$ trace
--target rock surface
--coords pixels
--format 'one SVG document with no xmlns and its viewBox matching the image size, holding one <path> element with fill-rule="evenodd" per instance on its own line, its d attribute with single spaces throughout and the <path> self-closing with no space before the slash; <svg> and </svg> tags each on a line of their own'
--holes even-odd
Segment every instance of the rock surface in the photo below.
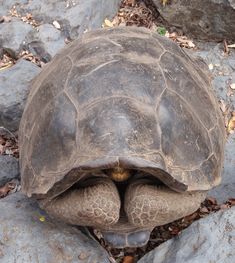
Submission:
<svg viewBox="0 0 235 263">
<path fill-rule="evenodd" d="M 34 201 L 25 197 L 20 193 L 15 193 L 0 200 L 0 211 L 4 211 L 4 213 L 0 213 L 0 263 L 7 263 L 13 262 L 22 263 L 32 263 L 36 262 L 45 263 L 89 263 L 109 263 L 108 255 L 104 249 L 100 247 L 98 243 L 88 238 L 75 228 L 52 222 L 38 207 Z"/>
<path fill-rule="evenodd" d="M 4 23 L 0 24 L 0 47 L 8 51 L 12 57 L 17 57 L 22 49 L 24 42 L 26 37 L 32 29 L 31 25 L 24 23 L 18 18 L 12 18 L 11 22 Z"/>
<path fill-rule="evenodd" d="M 218 100 L 222 100 L 224 104 L 229 110 L 229 112 L 235 111 L 235 90 L 230 89 L 230 84 L 235 83 L 235 51 L 231 49 L 229 55 L 223 53 L 223 46 L 220 44 L 214 44 L 207 43 L 199 45 L 199 51 L 191 53 L 191 55 L 198 56 L 204 59 L 207 64 L 211 66 L 212 81 L 212 85 L 215 92 L 217 96 Z M 222 174 L 222 180 L 221 184 L 217 187 L 209 192 L 209 196 L 215 197 L 219 203 L 223 203 L 230 198 L 234 198 L 235 196 L 235 134 L 230 134 L 226 141 L 225 149 L 225 153 L 224 168 Z"/>
<path fill-rule="evenodd" d="M 17 159 L 11 156 L 5 155 L 0 155 L 0 186 L 1 186 L 8 182 L 14 179 L 18 179 L 19 177 L 19 164 Z"/>
<path fill-rule="evenodd" d="M 235 32 L 234 28 L 235 20 L 235 0 L 206 0 L 202 1 L 194 0 L 186 0 L 168 1 L 165 7 L 162 3 L 162 0 L 153 0 L 153 1 L 162 17 L 171 25 L 181 29 L 186 33 L 198 39 L 208 40 L 208 41 L 229 39 L 231 40 L 235 40 Z"/>
<path fill-rule="evenodd" d="M 16 55 L 24 49 L 29 49 L 35 55 L 39 56 L 44 62 L 48 62 L 58 51 L 66 45 L 65 41 L 70 41 L 76 38 L 86 30 L 100 28 L 105 18 L 114 16 L 118 9 L 121 0 L 109 0 L 108 2 L 103 0 L 88 0 L 84 1 L 76 0 L 69 0 L 49 1 L 45 0 L 41 1 L 36 0 L 28 1 L 17 1 L 12 0 L 8 1 L 3 1 L 0 14 L 7 16 L 9 9 L 13 10 L 17 17 L 13 18 L 11 22 L 0 24 L 0 47 L 11 51 L 9 52 Z M 14 4 L 15 8 L 12 8 Z"/>
<path fill-rule="evenodd" d="M 223 169 L 222 180 L 221 185 L 220 185 L 209 192 L 208 195 L 216 198 L 219 203 L 223 203 L 224 202 L 230 198 L 235 198 L 235 134 L 231 134 L 233 135 L 230 135 L 226 143 L 225 152 L 224 171 Z"/>
<path fill-rule="evenodd" d="M 18 129 L 20 120 L 24 107 L 25 103 L 30 87 L 30 83 L 33 78 L 40 72 L 40 68 L 34 64 L 28 61 L 21 59 L 13 66 L 4 70 L 0 71 L 0 125 L 12 131 L 16 131 Z"/>
<path fill-rule="evenodd" d="M 235 207 L 227 210 L 221 211 L 193 223 L 190 227 L 183 231 L 179 237 L 170 240 L 164 243 L 143 257 L 138 263 L 183 263 L 197 263 L 201 262 L 214 263 L 234 263 L 235 255 Z"/>
</svg>

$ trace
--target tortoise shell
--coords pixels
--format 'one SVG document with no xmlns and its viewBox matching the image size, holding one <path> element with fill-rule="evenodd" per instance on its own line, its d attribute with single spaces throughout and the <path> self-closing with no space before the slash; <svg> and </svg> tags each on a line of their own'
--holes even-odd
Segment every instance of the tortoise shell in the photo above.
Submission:
<svg viewBox="0 0 235 263">
<path fill-rule="evenodd" d="M 23 191 L 29 196 L 50 194 L 57 195 L 63 192 L 88 173 L 96 175 L 100 170 L 117 167 L 140 170 L 157 177 L 166 185 L 179 192 L 198 190 L 207 190 L 219 184 L 223 158 L 225 133 L 221 114 L 213 92 L 206 67 L 201 61 L 191 58 L 172 41 L 146 29 L 131 27 L 121 28 L 103 29 L 87 33 L 70 44 L 58 54 L 54 58 L 33 81 L 32 85 L 20 126 L 20 160 Z"/>
</svg>

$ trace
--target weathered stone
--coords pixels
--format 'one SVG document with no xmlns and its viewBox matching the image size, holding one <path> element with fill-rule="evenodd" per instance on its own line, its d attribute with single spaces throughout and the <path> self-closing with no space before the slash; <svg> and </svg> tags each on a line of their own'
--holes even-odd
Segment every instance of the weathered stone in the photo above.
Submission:
<svg viewBox="0 0 235 263">
<path fill-rule="evenodd" d="M 194 0 L 186 0 L 169 1 L 165 6 L 162 4 L 162 0 L 153 0 L 159 12 L 164 19 L 171 25 L 181 29 L 186 33 L 198 39 L 209 40 L 209 41 L 218 40 L 228 39 L 235 40 L 235 32 L 234 28 L 235 20 L 235 0 L 206 0 L 202 1 Z"/>
<path fill-rule="evenodd" d="M 199 45 L 199 50 L 195 52 L 190 52 L 190 54 L 195 56 L 199 56 L 204 59 L 208 66 L 212 65 L 214 69 L 211 69 L 212 81 L 212 85 L 215 92 L 217 96 L 218 100 L 223 100 L 225 105 L 232 111 L 235 110 L 235 91 L 230 90 L 230 84 L 235 82 L 235 52 L 231 48 L 229 55 L 224 54 L 222 44 L 204 43 Z M 226 142 L 225 149 L 225 153 L 224 168 L 222 174 L 222 180 L 221 185 L 209 191 L 208 195 L 216 198 L 219 203 L 225 202 L 227 199 L 235 197 L 235 178 L 234 174 L 235 168 L 235 134 L 230 134 Z"/>
<path fill-rule="evenodd" d="M 231 48 L 229 55 L 225 54 L 224 53 L 222 44 L 217 44 L 217 45 L 210 43 L 206 43 L 204 44 L 200 44 L 199 48 L 203 49 L 193 53 L 193 54 L 199 56 L 204 59 L 208 66 L 212 64 L 213 68 L 211 71 L 212 77 L 212 85 L 214 89 L 219 100 L 221 99 L 227 104 L 231 106 L 231 108 L 235 108 L 235 91 L 230 91 L 230 84 L 235 82 L 235 51 Z M 232 92 L 229 96 L 229 91 Z"/>
<path fill-rule="evenodd" d="M 1 263 L 8 263 L 12 262 L 23 263 L 29 263 L 36 262 L 45 263 L 54 262 L 63 263 L 67 262 L 72 263 L 83 263 L 87 262 L 98 263 L 109 263 L 108 255 L 104 249 L 99 246 L 98 242 L 90 239 L 80 232 L 77 228 L 57 223 L 51 220 L 44 212 L 39 209 L 37 205 L 32 199 L 28 199 L 20 193 L 15 193 L 0 200 L 0 223 L 0 259 Z"/>
<path fill-rule="evenodd" d="M 30 1 L 24 1 L 18 5 L 16 0 L 15 3 L 15 7 L 19 16 L 26 16 L 29 12 L 39 25 L 36 29 L 20 20 L 19 18 L 13 19 L 13 22 L 0 24 L 0 46 L 10 50 L 17 55 L 21 47 L 23 46 L 30 50 L 34 55 L 38 55 L 44 62 L 48 62 L 58 51 L 60 49 L 64 47 L 66 40 L 70 41 L 76 38 L 86 30 L 89 30 L 101 27 L 102 24 L 105 18 L 114 16 L 117 11 L 121 0 L 110 0 L 108 4 L 103 0 L 94 0 L 80 1 L 76 0 L 66 1 L 62 0 L 56 1 L 48 1 L 44 0 L 39 2 L 38 0 L 34 0 Z M 7 2 L 3 1 L 3 7 L 5 11 L 10 6 Z M 56 29 L 55 24 L 60 25 Z M 11 1 L 12 6 L 14 1 Z"/>
<path fill-rule="evenodd" d="M 188 263 L 208 262 L 215 263 L 234 263 L 235 255 L 235 206 L 233 208 L 215 213 L 205 218 L 195 222 L 188 228 L 181 233 L 179 237 L 170 240 L 164 243 L 143 257 L 138 263 L 183 263 L 181 262 Z"/>
<path fill-rule="evenodd" d="M 224 169 L 222 175 L 222 181 L 220 185 L 214 189 L 209 192 L 208 195 L 216 198 L 219 203 L 223 203 L 224 202 L 230 198 L 235 198 L 235 134 L 231 134 L 226 142 L 225 153 Z"/>
<path fill-rule="evenodd" d="M 17 159 L 11 156 L 4 155 L 0 155 L 0 186 L 1 186 L 10 181 L 14 179 L 18 179 L 19 177 L 19 164 Z"/>
<path fill-rule="evenodd" d="M 27 44 L 25 45 L 27 50 L 36 55 L 45 63 L 49 62 L 54 55 L 61 49 L 65 46 L 65 42 L 64 37 L 61 33 L 61 31 L 55 28 L 53 25 L 49 24 L 43 24 L 38 27 L 37 30 L 32 30 L 28 36 L 27 35 L 26 42 Z"/>
<path fill-rule="evenodd" d="M 0 71 L 0 125 L 12 131 L 16 131 L 18 129 L 20 120 L 28 93 L 30 88 L 30 81 L 40 72 L 40 68 L 34 64 L 28 61 L 21 59 L 13 66 L 4 70 Z"/>
<path fill-rule="evenodd" d="M 13 57 L 17 57 L 22 48 L 24 41 L 28 33 L 32 30 L 32 26 L 28 24 L 24 23 L 18 18 L 11 18 L 13 19 L 9 22 L 0 24 L 0 47 L 8 51 Z"/>
</svg>

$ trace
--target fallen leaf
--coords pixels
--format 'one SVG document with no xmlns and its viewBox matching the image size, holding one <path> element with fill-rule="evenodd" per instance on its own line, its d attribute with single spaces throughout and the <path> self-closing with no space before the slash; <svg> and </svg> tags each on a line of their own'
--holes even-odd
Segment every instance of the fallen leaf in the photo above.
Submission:
<svg viewBox="0 0 235 263">
<path fill-rule="evenodd" d="M 208 66 L 210 70 L 213 70 L 214 67 L 213 64 L 209 64 Z"/>
<path fill-rule="evenodd" d="M 233 133 L 235 130 L 235 111 L 230 119 L 229 119 L 227 128 L 228 132 L 229 133 Z"/>
<path fill-rule="evenodd" d="M 52 23 L 56 29 L 61 29 L 61 27 L 58 21 L 54 20 L 56 21 L 52 21 L 54 22 Z"/>
<path fill-rule="evenodd" d="M 219 102 L 220 108 L 223 113 L 226 113 L 228 107 L 227 106 L 225 103 L 225 101 L 221 99 L 220 101 L 219 99 Z"/>
<path fill-rule="evenodd" d="M 15 188 L 15 184 L 14 186 L 13 184 L 9 182 L 4 185 L 5 186 L 0 187 L 0 198 L 2 198 L 6 196 L 9 192 Z"/>
<path fill-rule="evenodd" d="M 211 197 L 207 197 L 206 200 L 208 201 L 213 205 L 217 205 L 217 202 L 215 198 Z"/>
<path fill-rule="evenodd" d="M 45 217 L 44 216 L 40 216 L 39 219 L 41 222 L 45 222 Z"/>
<path fill-rule="evenodd" d="M 228 202 L 231 206 L 235 206 L 235 198 L 230 198 L 229 200 L 228 198 Z"/>
<path fill-rule="evenodd" d="M 221 206 L 220 204 L 220 209 L 228 209 L 228 205 L 224 204 L 222 204 Z"/>
<path fill-rule="evenodd" d="M 123 263 L 134 263 L 134 257 L 132 256 L 125 256 L 123 260 Z"/>
<path fill-rule="evenodd" d="M 200 210 L 201 213 L 208 213 L 209 212 L 207 208 L 206 207 L 202 207 Z"/>
<path fill-rule="evenodd" d="M 163 6 L 165 7 L 168 2 L 168 0 L 161 0 Z"/>
<path fill-rule="evenodd" d="M 235 90 L 235 83 L 231 83 L 233 84 L 230 84 L 230 88 L 233 90 Z"/>
<path fill-rule="evenodd" d="M 101 26 L 106 27 L 113 27 L 113 22 L 112 22 L 106 18 L 104 21 L 103 25 Z"/>
</svg>

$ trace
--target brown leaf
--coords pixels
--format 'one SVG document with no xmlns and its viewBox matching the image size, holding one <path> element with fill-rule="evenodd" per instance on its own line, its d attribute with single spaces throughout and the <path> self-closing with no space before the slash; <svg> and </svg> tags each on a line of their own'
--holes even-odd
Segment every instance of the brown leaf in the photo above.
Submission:
<svg viewBox="0 0 235 263">
<path fill-rule="evenodd" d="M 200 210 L 201 213 L 209 213 L 208 209 L 206 207 L 202 207 Z"/>
<path fill-rule="evenodd" d="M 228 108 L 228 107 L 225 103 L 225 101 L 221 99 L 220 101 L 219 99 L 219 102 L 220 108 L 223 113 L 227 113 L 226 112 Z"/>
<path fill-rule="evenodd" d="M 185 221 L 191 221 L 195 219 L 198 215 L 198 213 L 196 212 L 192 214 L 185 217 L 184 218 Z"/>
<path fill-rule="evenodd" d="M 208 201 L 213 205 L 217 205 L 217 200 L 215 198 L 211 197 L 207 197 L 206 200 Z"/>
<path fill-rule="evenodd" d="M 134 263 L 134 257 L 132 256 L 125 256 L 123 260 L 123 263 Z"/>
<path fill-rule="evenodd" d="M 231 206 L 235 206 L 235 198 L 230 198 L 229 200 L 228 198 L 228 202 Z"/>
<path fill-rule="evenodd" d="M 12 183 L 6 183 L 4 186 L 0 187 L 0 198 L 2 198 L 6 196 L 10 191 L 14 189 L 15 186 L 12 185 Z"/>
<path fill-rule="evenodd" d="M 221 206 L 220 204 L 220 209 L 228 209 L 228 205 L 224 204 L 222 204 Z"/>
</svg>

